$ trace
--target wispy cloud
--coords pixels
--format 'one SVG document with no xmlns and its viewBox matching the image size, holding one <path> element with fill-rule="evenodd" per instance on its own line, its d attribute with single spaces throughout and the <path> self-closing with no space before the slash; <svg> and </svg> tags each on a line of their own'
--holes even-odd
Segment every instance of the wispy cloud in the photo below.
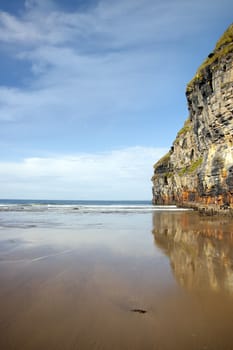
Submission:
<svg viewBox="0 0 233 350">
<path fill-rule="evenodd" d="M 56 198 L 85 199 L 89 198 L 98 199 L 110 198 L 115 199 L 151 199 L 151 186 L 150 181 L 152 170 L 152 164 L 163 155 L 166 150 L 162 149 L 139 147 L 133 147 L 99 154 L 59 155 L 47 158 L 28 158 L 21 161 L 13 162 L 0 162 L 0 187 L 1 197 L 20 198 Z"/>
<path fill-rule="evenodd" d="M 128 0 L 124 1 L 122 0 L 116 1 L 102 0 L 85 12 L 77 11 L 72 13 L 63 11 L 56 5 L 56 1 L 26 1 L 25 11 L 21 13 L 20 18 L 5 12 L 0 12 L 0 24 L 1 28 L 0 39 L 3 41 L 34 46 L 37 45 L 56 45 L 67 44 L 72 42 L 76 44 L 76 49 L 80 51 L 93 52 L 113 49 L 117 50 L 131 48 L 144 47 L 148 44 L 162 43 L 164 39 L 170 40 L 180 38 L 188 35 L 195 30 L 200 31 L 199 27 L 188 26 L 190 19 L 201 10 L 205 13 L 205 9 L 209 6 L 210 2 L 204 3 L 200 1 L 193 3 L 182 0 L 172 1 L 162 1 L 140 0 L 134 1 Z M 201 13 L 199 13 L 199 21 L 201 25 L 202 18 Z M 183 25 L 188 24 L 185 28 L 180 25 L 181 20 Z M 209 8 L 210 13 L 213 9 Z M 228 0 L 222 0 L 228 2 Z"/>
</svg>

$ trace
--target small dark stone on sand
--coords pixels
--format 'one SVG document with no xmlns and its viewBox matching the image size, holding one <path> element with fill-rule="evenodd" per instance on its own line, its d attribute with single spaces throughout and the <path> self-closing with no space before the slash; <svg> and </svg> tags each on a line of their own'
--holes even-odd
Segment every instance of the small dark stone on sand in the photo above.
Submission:
<svg viewBox="0 0 233 350">
<path fill-rule="evenodd" d="M 143 309 L 139 309 L 135 308 L 137 309 L 131 309 L 131 313 L 132 312 L 143 314 L 147 313 L 147 311 Z"/>
</svg>

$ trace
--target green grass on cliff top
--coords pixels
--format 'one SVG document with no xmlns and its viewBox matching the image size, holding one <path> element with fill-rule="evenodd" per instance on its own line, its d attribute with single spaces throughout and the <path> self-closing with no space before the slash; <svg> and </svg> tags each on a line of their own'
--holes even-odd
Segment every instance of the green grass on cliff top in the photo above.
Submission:
<svg viewBox="0 0 233 350">
<path fill-rule="evenodd" d="M 220 49 L 224 46 L 228 44 L 231 44 L 233 41 L 233 25 L 232 23 L 223 35 L 218 41 L 216 44 L 215 51 Z"/>
<path fill-rule="evenodd" d="M 170 160 L 170 151 L 167 153 L 160 159 L 154 164 L 154 169 L 155 169 L 162 165 L 164 166 L 168 165 L 168 164 Z"/>
<path fill-rule="evenodd" d="M 188 92 L 192 91 L 194 83 L 197 81 L 201 81 L 204 69 L 221 59 L 223 57 L 227 55 L 228 53 L 233 52 L 233 24 L 231 24 L 220 39 L 217 41 L 216 46 L 214 50 L 207 58 L 198 69 L 193 79 L 188 83 L 187 88 L 187 92 Z"/>
</svg>

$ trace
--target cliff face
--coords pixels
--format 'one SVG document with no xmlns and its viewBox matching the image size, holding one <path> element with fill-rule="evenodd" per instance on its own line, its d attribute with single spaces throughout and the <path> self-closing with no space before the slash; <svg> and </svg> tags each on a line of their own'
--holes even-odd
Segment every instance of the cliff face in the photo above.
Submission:
<svg viewBox="0 0 233 350">
<path fill-rule="evenodd" d="M 179 132 L 169 152 L 154 165 L 153 188 L 153 204 L 173 204 L 200 203 L 225 205 L 233 207 L 233 23 L 217 43 L 215 49 L 199 68 L 194 78 L 187 86 L 186 94 L 188 103 L 189 115 L 183 127 Z"/>
</svg>

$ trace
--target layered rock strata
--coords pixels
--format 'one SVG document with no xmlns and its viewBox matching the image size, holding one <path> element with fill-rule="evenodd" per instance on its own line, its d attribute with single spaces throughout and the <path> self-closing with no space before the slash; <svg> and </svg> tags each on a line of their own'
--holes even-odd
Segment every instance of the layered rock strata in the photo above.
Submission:
<svg viewBox="0 0 233 350">
<path fill-rule="evenodd" d="M 154 165 L 153 188 L 153 204 L 175 204 L 186 205 L 201 203 L 199 204 L 217 205 L 221 207 L 233 207 L 233 23 L 217 43 L 214 50 L 199 68 L 193 80 L 187 85 L 186 94 L 188 103 L 189 115 L 183 127 L 178 133 L 170 151 Z"/>
</svg>

